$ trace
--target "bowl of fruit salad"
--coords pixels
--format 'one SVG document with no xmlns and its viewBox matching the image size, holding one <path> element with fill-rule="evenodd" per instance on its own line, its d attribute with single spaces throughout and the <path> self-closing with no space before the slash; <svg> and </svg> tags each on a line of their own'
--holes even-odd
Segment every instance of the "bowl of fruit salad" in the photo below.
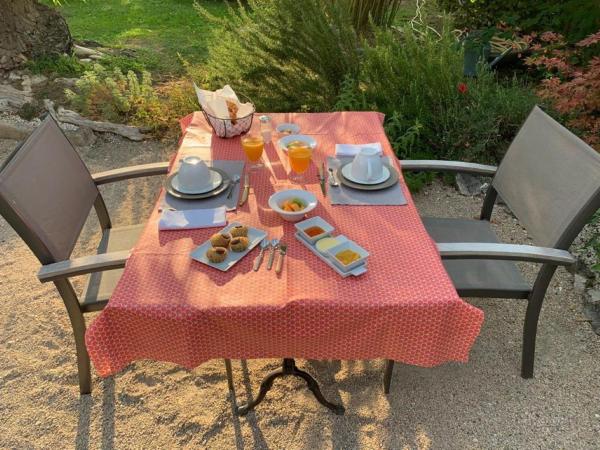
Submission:
<svg viewBox="0 0 600 450">
<path fill-rule="evenodd" d="M 315 195 L 308 191 L 297 189 L 289 189 L 274 193 L 269 199 L 268 203 L 271 209 L 278 213 L 285 221 L 296 222 L 302 220 L 307 213 L 315 209 L 318 203 Z"/>
</svg>

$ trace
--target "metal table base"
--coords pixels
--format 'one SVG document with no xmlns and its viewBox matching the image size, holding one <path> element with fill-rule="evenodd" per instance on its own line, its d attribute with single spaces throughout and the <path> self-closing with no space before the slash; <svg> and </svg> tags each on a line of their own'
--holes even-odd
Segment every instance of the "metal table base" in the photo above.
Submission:
<svg viewBox="0 0 600 450">
<path fill-rule="evenodd" d="M 326 400 L 322 393 L 316 380 L 308 373 L 297 368 L 294 358 L 287 358 L 283 360 L 282 368 L 272 372 L 261 382 L 259 393 L 255 399 L 244 405 L 237 407 L 237 414 L 241 416 L 245 415 L 263 401 L 267 393 L 272 387 L 275 379 L 289 375 L 299 377 L 305 380 L 308 388 L 319 402 L 336 414 L 340 415 L 344 414 L 345 410 L 343 406 L 332 403 Z"/>
</svg>

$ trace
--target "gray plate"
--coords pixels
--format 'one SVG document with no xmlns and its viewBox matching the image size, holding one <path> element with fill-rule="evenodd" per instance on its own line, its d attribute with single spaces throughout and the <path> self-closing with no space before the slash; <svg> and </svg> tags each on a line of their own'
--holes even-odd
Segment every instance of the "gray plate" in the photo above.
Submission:
<svg viewBox="0 0 600 450">
<path fill-rule="evenodd" d="M 206 193 L 200 194 L 185 194 L 178 191 L 172 186 L 172 178 L 178 173 L 176 172 L 170 175 L 165 182 L 165 188 L 168 193 L 174 197 L 181 199 L 192 200 L 211 198 L 216 196 L 220 194 L 226 190 L 232 182 L 230 177 L 222 170 L 217 168 L 211 167 L 210 170 L 216 171 L 221 175 L 223 180 L 220 186 L 213 190 Z"/>
<path fill-rule="evenodd" d="M 342 173 L 342 168 L 346 165 L 352 163 L 350 162 L 341 166 L 337 170 L 337 177 L 342 184 L 350 188 L 359 190 L 368 191 L 376 191 L 386 189 L 393 186 L 398 183 L 399 175 L 397 171 L 392 167 L 386 164 L 386 166 L 390 171 L 390 177 L 385 181 L 381 183 L 372 185 L 367 185 L 353 182 L 344 177 Z"/>
</svg>

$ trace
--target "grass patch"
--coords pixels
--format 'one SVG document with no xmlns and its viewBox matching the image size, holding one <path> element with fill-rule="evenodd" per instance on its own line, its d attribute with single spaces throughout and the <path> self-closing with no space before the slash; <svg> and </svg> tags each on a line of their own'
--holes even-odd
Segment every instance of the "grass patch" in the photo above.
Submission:
<svg viewBox="0 0 600 450">
<path fill-rule="evenodd" d="M 134 58 L 121 57 L 114 65 L 119 65 L 126 70 L 132 69 L 138 71 L 141 67 L 130 67 L 132 59 L 141 66 L 153 72 L 155 78 L 183 74 L 183 68 L 178 55 L 195 62 L 203 61 L 207 54 L 207 47 L 211 29 L 214 25 L 202 20 L 193 8 L 193 0 L 71 0 L 67 2 L 61 2 L 60 11 L 65 16 L 75 40 L 95 40 L 104 46 L 119 49 L 135 49 Z M 201 4 L 215 16 L 223 17 L 227 11 L 227 1 L 200 0 Z"/>
<path fill-rule="evenodd" d="M 27 68 L 34 74 L 39 74 L 50 75 L 60 77 L 77 77 L 83 74 L 86 68 L 87 67 L 74 56 L 60 55 L 54 55 L 50 56 L 45 56 L 27 62 Z"/>
</svg>

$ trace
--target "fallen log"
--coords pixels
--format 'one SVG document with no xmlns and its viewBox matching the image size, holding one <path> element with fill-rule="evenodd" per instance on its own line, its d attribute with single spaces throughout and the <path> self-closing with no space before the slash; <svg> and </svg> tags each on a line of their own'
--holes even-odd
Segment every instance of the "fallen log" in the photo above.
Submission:
<svg viewBox="0 0 600 450">
<path fill-rule="evenodd" d="M 53 102 L 47 99 L 44 102 L 45 107 L 54 118 L 60 122 L 68 123 L 82 127 L 86 127 L 97 132 L 106 132 L 116 134 L 127 138 L 133 141 L 143 141 L 147 136 L 142 133 L 138 127 L 107 122 L 94 121 L 85 118 L 81 116 L 76 112 L 59 107 L 55 110 Z"/>
<path fill-rule="evenodd" d="M 19 109 L 24 105 L 31 102 L 33 99 L 33 93 L 29 90 L 19 90 L 8 84 L 0 84 L 0 111 L 5 112 L 15 111 Z"/>
</svg>

